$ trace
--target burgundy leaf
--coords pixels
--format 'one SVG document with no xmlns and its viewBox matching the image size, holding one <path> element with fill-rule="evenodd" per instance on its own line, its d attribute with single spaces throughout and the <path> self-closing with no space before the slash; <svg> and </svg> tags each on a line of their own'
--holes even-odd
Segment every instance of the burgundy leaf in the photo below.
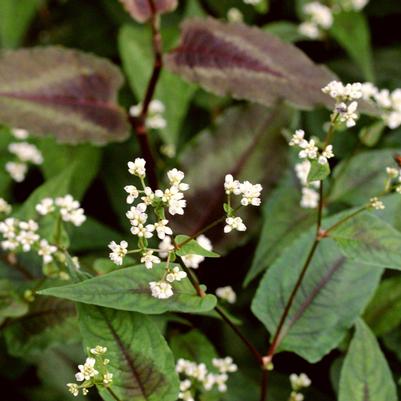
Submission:
<svg viewBox="0 0 401 401">
<path fill-rule="evenodd" d="M 117 103 L 117 93 L 123 82 L 120 70 L 107 60 L 78 51 L 59 47 L 46 47 L 5 52 L 0 57 L 0 123 L 29 130 L 32 134 L 42 135 L 53 134 L 60 142 L 71 143 L 92 142 L 99 144 L 127 139 L 129 132 L 129 127 L 125 112 Z"/>
<path fill-rule="evenodd" d="M 139 22 L 145 22 L 151 18 L 152 14 L 152 7 L 159 14 L 161 14 L 173 11 L 178 5 L 178 0 L 120 0 L 124 7 L 127 11 L 133 18 Z"/>
<path fill-rule="evenodd" d="M 333 105 L 332 100 L 326 95 L 321 92 L 321 88 L 334 78 L 334 74 L 325 67 L 316 65 L 300 50 L 291 44 L 283 42 L 271 34 L 254 27 L 250 27 L 240 23 L 225 23 L 209 18 L 205 20 L 193 19 L 184 23 L 180 46 L 167 56 L 167 65 L 174 72 L 212 92 L 221 95 L 230 95 L 236 98 L 259 102 L 265 105 L 272 105 L 278 100 L 283 99 L 302 108 L 310 108 L 318 104 Z"/>
</svg>

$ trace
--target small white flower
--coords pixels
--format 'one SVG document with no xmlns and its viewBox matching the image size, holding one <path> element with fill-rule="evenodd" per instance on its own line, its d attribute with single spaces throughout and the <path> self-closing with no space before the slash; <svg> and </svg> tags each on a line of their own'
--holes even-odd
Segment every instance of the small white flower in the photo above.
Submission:
<svg viewBox="0 0 401 401">
<path fill-rule="evenodd" d="M 79 371 L 75 376 L 76 380 L 79 381 L 90 380 L 92 376 L 93 377 L 96 376 L 99 372 L 93 367 L 95 367 L 96 359 L 94 358 L 88 357 L 90 358 L 87 358 L 84 365 L 78 365 Z"/>
<path fill-rule="evenodd" d="M 151 129 L 159 130 L 163 129 L 167 127 L 167 122 L 162 115 L 154 115 L 153 116 L 149 116 L 146 120 L 146 126 Z"/>
<path fill-rule="evenodd" d="M 238 370 L 238 366 L 233 362 L 233 358 L 231 357 L 226 357 L 224 358 L 213 358 L 212 361 L 213 366 L 215 366 L 219 371 L 221 373 L 235 372 Z"/>
<path fill-rule="evenodd" d="M 307 388 L 311 385 L 311 381 L 309 377 L 304 373 L 299 374 L 301 375 L 293 374 L 290 375 L 290 379 L 291 385 L 293 390 L 297 391 L 303 388 Z"/>
<path fill-rule="evenodd" d="M 75 383 L 67 383 L 68 391 L 75 397 L 79 395 L 79 388 L 77 384 Z"/>
<path fill-rule="evenodd" d="M 29 162 L 38 165 L 43 163 L 43 158 L 42 154 L 36 146 L 26 142 L 19 142 L 17 143 L 13 143 L 9 144 L 8 149 L 10 153 L 15 154 L 20 161 L 25 162 Z"/>
<path fill-rule="evenodd" d="M 303 186 L 307 186 L 309 185 L 313 187 L 318 188 L 320 184 L 319 185 L 319 181 L 313 181 L 309 183 L 308 184 L 307 178 L 309 174 L 311 166 L 311 162 L 309 160 L 305 160 L 295 165 L 295 170 L 296 174 L 302 185 Z"/>
<path fill-rule="evenodd" d="M 228 196 L 230 194 L 239 195 L 241 192 L 240 187 L 240 183 L 238 180 L 234 180 L 233 176 L 231 174 L 227 174 L 225 177 L 225 181 L 224 186 L 225 192 Z"/>
<path fill-rule="evenodd" d="M 227 233 L 231 232 L 233 230 L 242 231 L 246 231 L 246 227 L 241 218 L 239 217 L 229 217 L 225 219 L 226 224 L 224 228 L 224 232 Z"/>
<path fill-rule="evenodd" d="M 305 133 L 303 130 L 296 130 L 289 143 L 290 146 L 294 146 L 305 147 L 307 143 L 308 142 L 304 139 Z"/>
<path fill-rule="evenodd" d="M 165 106 L 163 102 L 157 99 L 153 99 L 150 103 L 149 106 L 149 113 L 156 114 L 161 114 L 165 112 Z"/>
<path fill-rule="evenodd" d="M 150 238 L 153 236 L 154 226 L 154 225 L 149 224 L 145 226 L 144 224 L 139 224 L 135 226 L 132 226 L 131 229 L 131 233 L 141 238 Z"/>
<path fill-rule="evenodd" d="M 326 6 L 318 2 L 314 1 L 306 4 L 303 9 L 304 13 L 310 17 L 313 22 L 325 29 L 330 28 L 333 23 L 333 18 L 332 11 Z"/>
<path fill-rule="evenodd" d="M 301 23 L 298 27 L 298 32 L 304 36 L 311 39 L 316 39 L 320 38 L 322 33 L 321 32 L 317 24 L 313 22 L 308 21 Z"/>
<path fill-rule="evenodd" d="M 383 202 L 377 197 L 374 197 L 370 199 L 370 206 L 377 210 L 381 210 L 385 209 L 385 206 Z"/>
<path fill-rule="evenodd" d="M 328 159 L 333 158 L 334 156 L 333 150 L 333 146 L 332 145 L 328 145 L 322 153 L 318 158 L 318 163 L 324 165 L 328 163 Z"/>
<path fill-rule="evenodd" d="M 262 187 L 259 183 L 254 185 L 248 181 L 246 181 L 240 184 L 240 190 L 242 195 L 241 204 L 244 206 L 252 205 L 255 206 L 260 206 L 261 202 L 260 196 L 261 196 Z"/>
<path fill-rule="evenodd" d="M 2 198 L 0 198 L 0 213 L 5 214 L 7 215 L 11 213 L 12 209 L 12 206 L 6 201 Z"/>
<path fill-rule="evenodd" d="M 146 206 L 148 206 L 152 205 L 155 195 L 151 188 L 147 186 L 144 189 L 144 196 L 141 197 L 141 199 Z"/>
<path fill-rule="evenodd" d="M 28 167 L 25 163 L 15 162 L 7 162 L 5 166 L 5 170 L 9 173 L 12 179 L 17 182 L 21 182 L 25 179 L 28 168 Z"/>
<path fill-rule="evenodd" d="M 132 206 L 128 212 L 126 214 L 127 217 L 130 221 L 131 225 L 136 226 L 140 224 L 144 224 L 147 220 L 148 216 L 145 212 L 147 207 L 146 208 L 146 204 L 142 203 L 141 203 L 136 206 Z"/>
<path fill-rule="evenodd" d="M 112 373 L 108 372 L 103 375 L 103 384 L 106 386 L 110 385 L 112 383 L 113 375 Z"/>
<path fill-rule="evenodd" d="M 76 200 L 69 194 L 65 195 L 67 196 L 62 197 L 58 197 L 55 199 L 55 203 L 60 209 L 60 214 L 64 222 L 71 222 L 73 225 L 78 226 L 82 225 L 86 221 L 86 217 L 84 214 L 84 210 L 80 207 L 80 203 Z"/>
<path fill-rule="evenodd" d="M 300 204 L 301 208 L 315 208 L 318 206 L 319 200 L 319 193 L 313 189 L 305 187 L 303 188 L 302 189 L 302 198 Z"/>
<path fill-rule="evenodd" d="M 146 268 L 148 269 L 152 269 L 153 268 L 153 264 L 157 264 L 161 263 L 161 262 L 160 258 L 154 255 L 152 250 L 148 250 L 144 252 L 141 259 L 141 263 L 144 263 Z"/>
<path fill-rule="evenodd" d="M 17 234 L 16 240 L 21 246 L 24 252 L 29 252 L 34 244 L 39 240 L 40 236 L 33 231 L 29 231 L 21 230 L 18 235 Z"/>
<path fill-rule="evenodd" d="M 103 346 L 98 345 L 94 348 L 91 348 L 90 350 L 91 354 L 96 355 L 102 355 L 106 353 L 107 351 L 107 347 L 103 347 Z"/>
<path fill-rule="evenodd" d="M 128 204 L 132 204 L 135 200 L 135 199 L 139 197 L 139 192 L 137 188 L 135 186 L 131 185 L 128 185 L 124 187 L 125 192 L 129 193 L 128 194 L 126 201 Z"/>
<path fill-rule="evenodd" d="M 171 228 L 169 227 L 168 226 L 168 220 L 164 219 L 159 221 L 154 224 L 155 229 L 159 238 L 159 239 L 163 240 L 166 236 L 167 235 L 172 235 L 173 233 Z"/>
<path fill-rule="evenodd" d="M 165 258 L 167 257 L 169 252 L 174 250 L 174 245 L 173 247 L 171 237 L 166 236 L 159 244 L 159 255 L 161 258 Z"/>
<path fill-rule="evenodd" d="M 151 290 L 151 295 L 156 298 L 161 299 L 167 299 L 173 296 L 174 294 L 172 288 L 172 286 L 168 283 L 164 281 L 160 281 L 158 282 L 151 282 L 150 281 L 149 286 Z"/>
<path fill-rule="evenodd" d="M 401 185 L 398 185 L 395 190 L 396 190 L 397 193 L 401 194 Z"/>
<path fill-rule="evenodd" d="M 84 396 L 88 394 L 89 393 L 89 389 L 87 388 L 83 388 L 82 391 L 82 393 Z"/>
<path fill-rule="evenodd" d="M 400 175 L 400 170 L 396 168 L 391 167 L 387 167 L 386 170 L 386 174 L 387 172 L 388 177 L 393 179 L 396 178 Z"/>
<path fill-rule="evenodd" d="M 119 245 L 114 241 L 113 241 L 107 246 L 113 251 L 109 253 L 109 258 L 117 265 L 122 265 L 124 257 L 125 257 L 128 251 L 128 243 L 125 241 L 121 241 Z"/>
<path fill-rule="evenodd" d="M 54 211 L 55 210 L 54 203 L 53 199 L 49 198 L 43 198 L 36 206 L 36 211 L 41 215 L 46 215 Z"/>
<path fill-rule="evenodd" d="M 12 135 L 17 139 L 24 140 L 28 138 L 29 136 L 29 134 L 27 130 L 18 128 L 13 128 L 11 131 Z"/>
<path fill-rule="evenodd" d="M 144 178 L 146 175 L 146 170 L 145 166 L 146 162 L 143 158 L 137 158 L 133 161 L 135 162 L 129 161 L 128 163 L 129 173 L 133 175 L 137 176 L 140 178 Z"/>
<path fill-rule="evenodd" d="M 348 128 L 350 128 L 356 125 L 356 121 L 359 117 L 359 116 L 356 112 L 358 105 L 357 101 L 352 101 L 348 106 L 344 103 L 340 103 L 337 107 L 336 105 L 336 110 L 339 114 L 339 118 L 341 122 L 345 123 Z"/>
<path fill-rule="evenodd" d="M 299 153 L 299 157 L 303 159 L 306 158 L 312 159 L 312 160 L 317 158 L 318 154 L 318 149 L 313 138 L 309 142 L 307 141 L 304 142 L 299 145 L 302 149 Z"/>
<path fill-rule="evenodd" d="M 12 239 L 15 238 L 16 234 L 16 229 L 18 225 L 18 221 L 14 218 L 10 217 L 5 220 L 1 222 L 0 223 L 0 231 L 4 237 L 8 239 Z"/>
<path fill-rule="evenodd" d="M 188 190 L 189 189 L 189 185 L 185 183 L 182 182 L 185 176 L 183 172 L 175 168 L 167 172 L 167 174 L 169 181 L 171 185 L 177 187 L 179 191 L 183 191 L 184 192 Z"/>
<path fill-rule="evenodd" d="M 235 303 L 237 298 L 236 294 L 232 288 L 231 286 L 224 286 L 226 287 L 221 287 L 216 289 L 216 295 L 220 298 L 227 301 L 228 303 L 233 304 Z"/>
<path fill-rule="evenodd" d="M 227 20 L 230 22 L 242 22 L 243 20 L 243 15 L 241 11 L 238 9 L 233 7 L 229 9 L 227 13 Z"/>
<path fill-rule="evenodd" d="M 364 100 L 369 100 L 373 97 L 378 93 L 378 89 L 376 86 L 369 82 L 364 82 L 361 87 L 362 97 Z"/>
<path fill-rule="evenodd" d="M 53 254 L 57 251 L 57 247 L 49 244 L 47 240 L 46 239 L 42 239 L 39 244 L 39 248 L 38 253 L 40 257 L 41 255 L 43 259 L 43 263 L 46 264 L 50 263 L 53 259 Z"/>
<path fill-rule="evenodd" d="M 187 273 L 181 270 L 180 269 L 178 266 L 176 266 L 167 274 L 166 279 L 169 283 L 171 283 L 175 281 L 180 281 L 185 278 L 187 277 Z"/>
<path fill-rule="evenodd" d="M 205 259 L 205 257 L 200 255 L 193 254 L 190 254 L 186 255 L 181 257 L 181 258 L 185 266 L 191 268 L 195 269 L 199 268 L 199 266 Z M 201 235 L 196 238 L 196 240 L 201 247 L 209 251 L 212 251 L 213 247 L 211 242 L 205 235 Z"/>
</svg>

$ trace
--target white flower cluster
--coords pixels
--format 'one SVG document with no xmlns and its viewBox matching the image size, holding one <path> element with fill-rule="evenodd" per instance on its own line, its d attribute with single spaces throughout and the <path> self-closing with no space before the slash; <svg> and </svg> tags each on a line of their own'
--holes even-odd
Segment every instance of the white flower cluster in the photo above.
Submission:
<svg viewBox="0 0 401 401">
<path fill-rule="evenodd" d="M 7 201 L 2 198 L 0 198 L 0 214 L 9 215 L 12 211 L 12 207 Z"/>
<path fill-rule="evenodd" d="M 180 392 L 178 398 L 185 401 L 194 401 L 196 391 L 206 392 L 211 391 L 216 387 L 219 392 L 227 392 L 227 387 L 228 373 L 236 372 L 238 368 L 231 357 L 228 357 L 220 359 L 215 357 L 212 361 L 212 365 L 216 368 L 217 372 L 210 372 L 205 364 L 203 363 L 198 364 L 189 360 L 181 359 L 178 360 L 176 366 L 176 372 L 184 377 L 180 384 Z"/>
<path fill-rule="evenodd" d="M 164 119 L 163 115 L 165 111 L 165 105 L 159 100 L 155 99 L 150 102 L 148 111 L 148 115 L 146 121 L 146 125 L 148 128 L 158 130 L 166 128 L 167 124 L 166 120 Z M 143 105 L 140 103 L 135 105 L 130 108 L 129 112 L 132 117 L 137 117 L 141 115 Z"/>
<path fill-rule="evenodd" d="M 112 384 L 113 374 L 108 371 L 107 366 L 109 364 L 109 360 L 104 357 L 108 349 L 99 345 L 90 349 L 91 356 L 87 358 L 83 365 L 78 365 L 79 370 L 75 377 L 76 381 L 80 383 L 68 383 L 67 386 L 68 390 L 75 396 L 79 396 L 79 390 L 82 389 L 82 394 L 87 395 L 90 388 L 96 385 L 99 386 L 107 387 Z"/>
<path fill-rule="evenodd" d="M 191 268 L 195 269 L 199 268 L 199 266 L 205 259 L 205 257 L 200 255 L 193 254 L 190 254 L 186 255 L 181 257 L 181 258 L 185 266 Z M 205 235 L 201 235 L 196 238 L 196 240 L 201 247 L 208 251 L 212 251 L 213 247 L 211 242 Z"/>
<path fill-rule="evenodd" d="M 322 89 L 323 93 L 327 94 L 336 101 L 333 117 L 334 118 L 338 117 L 340 122 L 344 123 L 349 128 L 356 125 L 356 121 L 360 116 L 356 113 L 358 105 L 357 99 L 358 100 L 364 97 L 363 86 L 360 82 L 345 85 L 339 81 L 332 81 Z"/>
<path fill-rule="evenodd" d="M 295 170 L 296 174 L 302 186 L 302 196 L 300 204 L 301 208 L 317 208 L 319 201 L 319 194 L 316 190 L 319 186 L 319 182 L 315 181 L 308 183 L 307 178 L 310 172 L 311 164 L 309 160 L 303 160 L 305 161 L 295 164 Z"/>
<path fill-rule="evenodd" d="M 393 189 L 394 188 L 396 192 L 401 194 L 401 168 L 386 167 L 386 171 L 388 176 L 389 182 L 389 189 Z"/>
<path fill-rule="evenodd" d="M 223 300 L 227 301 L 228 303 L 233 304 L 236 302 L 237 296 L 231 286 L 227 286 L 223 287 L 217 288 L 215 292 L 217 296 Z"/>
<path fill-rule="evenodd" d="M 235 179 L 231 174 L 227 174 L 225 177 L 224 187 L 227 198 L 227 204 L 225 205 L 227 216 L 226 221 L 225 219 L 226 224 L 223 232 L 228 233 L 234 230 L 241 231 L 245 231 L 246 227 L 241 217 L 235 216 L 235 210 L 231 206 L 231 195 L 241 196 L 241 206 L 260 206 L 261 202 L 260 196 L 263 189 L 262 185 L 258 184 L 253 184 L 248 181 L 241 182 Z"/>
<path fill-rule="evenodd" d="M 312 39 L 318 39 L 323 37 L 325 32 L 329 30 L 333 24 L 334 19 L 332 15 L 342 11 L 353 10 L 358 11 L 365 7 L 369 0 L 341 0 L 330 6 L 330 7 L 318 1 L 314 1 L 307 3 L 303 6 L 303 13 L 305 14 L 306 20 L 299 25 L 298 30 L 305 37 Z"/>
<path fill-rule="evenodd" d="M 69 193 L 63 197 L 51 198 L 45 198 L 40 201 L 36 206 L 36 210 L 40 215 L 44 216 L 54 212 L 59 213 L 63 221 L 69 222 L 78 227 L 82 225 L 86 221 L 86 217 L 84 213 L 84 210 L 80 207 L 80 203 L 76 200 Z"/>
<path fill-rule="evenodd" d="M 370 199 L 370 207 L 371 207 L 377 210 L 381 210 L 385 209 L 385 206 L 383 202 L 377 197 L 374 197 Z"/>
<path fill-rule="evenodd" d="M 367 82 L 362 84 L 363 98 L 378 107 L 381 112 L 384 121 L 388 128 L 395 129 L 401 126 L 401 88 L 398 88 L 391 92 L 387 89 L 383 89 L 379 90 L 374 84 Z"/>
<path fill-rule="evenodd" d="M 328 163 L 328 159 L 334 157 L 333 149 L 332 145 L 327 145 L 324 150 L 320 151 L 314 139 L 310 139 L 308 142 L 304 137 L 306 133 L 300 129 L 295 131 L 295 133 L 291 139 L 289 143 L 290 146 L 295 146 L 300 149 L 299 156 L 302 159 L 313 160 L 317 160 L 319 164 L 324 165 Z"/>
<path fill-rule="evenodd" d="M 10 175 L 13 180 L 17 182 L 21 182 L 24 181 L 27 173 L 29 164 L 38 165 L 43 164 L 43 158 L 42 154 L 36 146 L 27 142 L 14 142 L 9 144 L 8 151 L 13 155 L 15 159 L 6 163 L 5 169 Z M 23 140 L 29 137 L 27 130 L 17 129 L 12 129 L 12 133 L 16 139 Z"/>
<path fill-rule="evenodd" d="M 290 381 L 292 389 L 291 395 L 290 396 L 289 401 L 301 401 L 305 400 L 303 395 L 300 391 L 305 388 L 309 387 L 311 385 L 311 381 L 307 375 L 303 373 L 299 375 L 295 374 L 291 374 L 290 377 Z"/>
</svg>

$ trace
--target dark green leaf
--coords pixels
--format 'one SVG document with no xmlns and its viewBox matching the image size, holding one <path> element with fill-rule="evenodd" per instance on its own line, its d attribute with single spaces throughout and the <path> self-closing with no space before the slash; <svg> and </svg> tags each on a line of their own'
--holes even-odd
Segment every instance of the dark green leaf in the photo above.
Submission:
<svg viewBox="0 0 401 401">
<path fill-rule="evenodd" d="M 159 314 L 169 311 L 175 311 L 193 313 L 207 311 L 213 309 L 216 304 L 216 298 L 210 294 L 203 298 L 198 296 L 187 278 L 173 284 L 174 296 L 168 299 L 162 300 L 152 297 L 148 282 L 161 280 L 165 264 L 161 263 L 152 269 L 146 269 L 144 265 L 139 265 L 119 270 L 106 275 L 93 278 L 80 283 L 47 289 L 38 293 L 45 295 L 50 295 L 79 302 L 128 311 L 134 311 L 147 314 Z"/>
<path fill-rule="evenodd" d="M 207 250 L 200 245 L 196 240 L 192 239 L 179 248 L 176 253 L 179 256 L 183 256 L 191 254 L 214 258 L 219 257 L 217 253 Z M 175 239 L 176 244 L 179 245 L 187 241 L 190 237 L 186 235 L 178 235 Z"/>
<path fill-rule="evenodd" d="M 323 180 L 330 174 L 330 167 L 328 163 L 322 164 L 315 160 L 311 161 L 311 166 L 307 179 L 309 183 L 311 182 Z"/>
<path fill-rule="evenodd" d="M 10 280 L 0 279 L 0 320 L 10 317 L 14 318 L 22 316 L 27 313 L 29 308 L 27 302 L 23 301 L 20 297 L 15 290 L 15 286 Z"/>
<path fill-rule="evenodd" d="M 113 375 L 112 389 L 121 401 L 173 401 L 177 399 L 179 383 L 175 370 L 174 357 L 156 325 L 147 317 L 141 314 L 125 312 L 80 304 L 78 308 L 81 331 L 86 348 L 92 348 L 98 345 L 107 347 L 107 357 L 110 361 L 107 368 Z M 99 389 L 104 401 L 114 400 L 105 389 Z"/>
<path fill-rule="evenodd" d="M 345 359 L 341 373 L 339 395 L 339 401 L 374 401 L 397 401 L 396 387 L 390 370 L 386 360 L 380 349 L 379 345 L 373 334 L 362 320 L 358 320 L 356 324 L 356 331 Z"/>
<path fill-rule="evenodd" d="M 372 147 L 376 145 L 378 143 L 382 136 L 385 130 L 385 124 L 383 121 L 379 121 L 367 126 L 362 128 L 359 134 L 359 137 L 362 143 L 367 146 Z"/>
<path fill-rule="evenodd" d="M 338 345 L 347 331 L 364 308 L 371 297 L 379 281 L 383 269 L 374 266 L 364 265 L 347 259 L 342 255 L 332 240 L 326 239 L 320 243 L 312 260 L 299 290 L 296 295 L 282 330 L 280 350 L 293 351 L 312 363 L 316 362 Z M 313 241 L 313 234 L 304 235 L 290 246 L 275 262 L 266 273 L 260 284 L 252 304 L 252 311 L 264 324 L 271 334 L 275 333 L 281 316 L 305 262 Z"/>
</svg>

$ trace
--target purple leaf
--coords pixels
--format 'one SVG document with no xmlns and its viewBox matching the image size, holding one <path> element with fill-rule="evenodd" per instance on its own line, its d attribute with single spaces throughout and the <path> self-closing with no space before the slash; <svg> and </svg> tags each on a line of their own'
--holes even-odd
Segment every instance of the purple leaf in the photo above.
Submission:
<svg viewBox="0 0 401 401">
<path fill-rule="evenodd" d="M 40 136 L 52 134 L 61 142 L 74 144 L 88 141 L 99 144 L 126 139 L 130 133 L 125 111 L 117 105 L 117 93 L 123 82 L 120 70 L 107 60 L 78 51 L 59 47 L 47 47 L 4 52 L 0 58 L 0 123 L 26 129 L 32 133 Z"/>
<path fill-rule="evenodd" d="M 225 23 L 209 18 L 205 20 L 193 19 L 184 23 L 180 46 L 167 55 L 167 66 L 173 71 L 188 80 L 197 83 L 204 88 L 219 95 L 230 95 L 235 98 L 253 101 L 270 106 L 278 100 L 283 99 L 302 108 L 310 108 L 318 104 L 323 104 L 332 107 L 333 103 L 329 97 L 321 92 L 321 88 L 335 78 L 334 74 L 325 67 L 316 65 L 300 50 L 291 44 L 283 42 L 276 37 L 255 27 L 250 27 L 240 23 Z"/>
<path fill-rule="evenodd" d="M 152 15 L 152 8 L 151 3 L 152 3 L 157 13 L 161 14 L 173 11 L 178 5 L 178 0 L 120 0 L 127 12 L 137 21 L 143 23 L 150 19 Z"/>
</svg>

